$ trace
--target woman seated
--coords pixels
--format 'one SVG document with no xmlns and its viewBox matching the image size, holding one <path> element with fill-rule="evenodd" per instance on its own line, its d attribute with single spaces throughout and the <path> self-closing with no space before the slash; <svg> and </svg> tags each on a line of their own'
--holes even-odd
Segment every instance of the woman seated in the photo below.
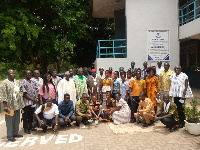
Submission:
<svg viewBox="0 0 200 150">
<path fill-rule="evenodd" d="M 117 107 L 116 107 L 110 111 L 111 116 L 112 114 L 112 119 L 114 123 L 115 124 L 119 124 L 124 123 L 122 124 L 129 123 L 130 121 L 131 115 L 131 111 L 127 103 L 124 99 L 120 98 L 121 94 L 120 96 L 120 93 L 117 93 L 115 96 L 115 97 L 117 101 Z"/>
<path fill-rule="evenodd" d="M 104 120 L 107 121 L 111 121 L 110 111 L 111 111 L 116 107 L 115 102 L 115 100 L 113 99 L 110 91 L 107 91 L 106 94 L 106 108 L 103 110 L 104 114 Z"/>
</svg>

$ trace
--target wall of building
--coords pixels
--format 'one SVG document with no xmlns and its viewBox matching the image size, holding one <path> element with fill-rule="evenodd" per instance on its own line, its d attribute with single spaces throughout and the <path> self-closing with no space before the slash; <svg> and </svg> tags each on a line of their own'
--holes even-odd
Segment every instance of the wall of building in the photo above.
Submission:
<svg viewBox="0 0 200 150">
<path fill-rule="evenodd" d="M 172 68 L 177 64 L 179 64 L 179 50 L 178 27 L 178 0 L 126 0 L 126 10 L 127 32 L 127 59 L 130 59 L 135 61 L 136 62 L 136 66 L 142 66 L 143 62 L 148 60 L 147 59 L 147 30 L 169 30 L 170 32 L 170 38 L 169 36 L 170 42 L 170 60 L 171 68 Z M 148 63 L 154 65 L 157 63 L 155 62 L 150 62 Z"/>
</svg>

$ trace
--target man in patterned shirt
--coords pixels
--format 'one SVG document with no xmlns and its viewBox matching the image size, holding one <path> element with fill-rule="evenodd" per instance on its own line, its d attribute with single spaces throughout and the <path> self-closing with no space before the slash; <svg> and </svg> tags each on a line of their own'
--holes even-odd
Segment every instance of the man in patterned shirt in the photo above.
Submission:
<svg viewBox="0 0 200 150">
<path fill-rule="evenodd" d="M 20 117 L 20 109 L 24 108 L 24 104 L 22 96 L 23 94 L 21 90 L 21 87 L 20 82 L 14 79 L 15 78 L 15 74 L 14 70 L 10 69 L 7 72 L 8 78 L 2 82 L 0 89 L 0 102 L 3 102 L 5 114 L 6 112 L 5 117 L 5 118 L 7 130 L 7 139 L 12 142 L 16 141 L 15 138 L 23 137 L 22 135 L 18 134 L 19 129 Z M 11 114 L 11 111 L 14 111 L 14 114 Z"/>
<path fill-rule="evenodd" d="M 25 107 L 23 108 L 23 112 L 24 111 L 22 116 L 23 118 L 23 124 L 24 132 L 28 134 L 32 133 L 30 131 L 30 130 L 35 131 L 37 130 L 32 127 L 33 119 L 33 115 L 35 110 L 34 103 L 35 105 L 38 100 L 37 97 L 38 86 L 37 83 L 33 80 L 31 80 L 31 76 L 32 74 L 30 70 L 26 70 L 25 73 L 25 80 L 24 78 L 21 82 L 23 93 L 23 98 Z"/>
<path fill-rule="evenodd" d="M 76 119 L 76 124 L 78 127 L 80 123 L 83 122 L 85 124 L 87 124 L 89 119 L 92 117 L 91 110 L 90 111 L 89 101 L 87 99 L 87 95 L 88 94 L 84 93 L 83 92 L 82 97 L 78 102 L 77 100 L 76 107 L 76 113 L 77 121 Z"/>
<path fill-rule="evenodd" d="M 170 66 L 168 62 L 167 62 L 165 63 L 164 64 L 164 70 L 160 72 L 159 80 L 160 92 L 160 98 L 163 102 L 163 95 L 165 94 L 169 94 L 169 92 L 171 84 L 170 76 L 175 73 L 173 71 L 169 69 Z"/>
</svg>

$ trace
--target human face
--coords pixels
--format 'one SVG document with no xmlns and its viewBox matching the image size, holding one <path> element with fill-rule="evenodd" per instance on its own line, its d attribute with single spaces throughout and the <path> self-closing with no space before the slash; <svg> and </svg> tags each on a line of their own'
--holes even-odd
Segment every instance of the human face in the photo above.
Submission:
<svg viewBox="0 0 200 150">
<path fill-rule="evenodd" d="M 149 71 L 149 76 L 152 77 L 154 76 L 154 71 L 152 70 Z"/>
<path fill-rule="evenodd" d="M 134 60 L 132 63 L 131 61 L 131 67 L 134 68 L 135 64 Z"/>
<path fill-rule="evenodd" d="M 25 78 L 29 80 L 30 80 L 32 75 L 31 71 L 26 71 Z"/>
<path fill-rule="evenodd" d="M 141 74 L 142 73 L 138 72 L 136 74 L 136 79 L 140 79 L 141 78 Z"/>
<path fill-rule="evenodd" d="M 85 103 L 87 99 L 87 95 L 85 94 L 83 95 L 82 96 L 82 102 Z"/>
<path fill-rule="evenodd" d="M 70 75 L 71 74 L 67 73 L 65 74 L 65 78 L 68 82 L 69 81 Z"/>
<path fill-rule="evenodd" d="M 72 77 L 73 75 L 73 70 L 71 69 L 69 69 L 70 76 Z"/>
<path fill-rule="evenodd" d="M 111 98 L 111 95 L 108 91 L 106 94 L 106 98 L 109 99 Z"/>
<path fill-rule="evenodd" d="M 125 74 L 121 75 L 121 78 L 124 83 L 125 80 L 125 76 L 123 75 Z"/>
<path fill-rule="evenodd" d="M 129 72 L 127 72 L 127 78 L 130 79 L 131 77 L 131 73 Z"/>
<path fill-rule="evenodd" d="M 94 71 L 93 73 L 92 71 L 92 76 L 95 77 L 96 77 L 96 71 Z"/>
<path fill-rule="evenodd" d="M 143 65 L 145 69 L 147 66 L 147 62 L 144 62 Z"/>
<path fill-rule="evenodd" d="M 168 94 L 164 94 L 163 96 L 163 100 L 167 105 L 169 102 L 169 95 Z"/>
<path fill-rule="evenodd" d="M 96 103 L 97 99 L 96 96 L 93 96 L 92 99 L 93 103 Z"/>
<path fill-rule="evenodd" d="M 9 70 L 8 75 L 8 79 L 12 81 L 13 81 L 15 77 L 15 73 L 14 70 Z"/>
<path fill-rule="evenodd" d="M 116 94 L 115 97 L 118 102 L 120 99 L 120 98 L 119 94 Z"/>
<path fill-rule="evenodd" d="M 84 68 L 84 74 L 87 74 L 88 72 L 88 68 Z"/>
<path fill-rule="evenodd" d="M 145 100 L 145 96 L 141 94 L 139 96 L 140 101 L 141 100 Z"/>
<path fill-rule="evenodd" d="M 118 77 L 118 76 L 117 72 L 114 72 L 114 78 L 117 79 Z"/>
<path fill-rule="evenodd" d="M 40 76 L 40 72 L 37 70 L 35 70 L 34 73 L 34 77 L 37 78 Z"/>
<path fill-rule="evenodd" d="M 162 64 L 163 63 L 159 61 L 157 64 L 159 68 L 160 68 Z"/>
<path fill-rule="evenodd" d="M 56 77 L 57 75 L 57 71 L 53 71 L 53 77 Z"/>
<path fill-rule="evenodd" d="M 104 69 L 102 68 L 99 69 L 101 75 L 103 75 L 103 73 Z"/>
<path fill-rule="evenodd" d="M 164 66 L 165 71 L 168 71 L 170 66 L 168 63 L 165 63 Z"/>
<path fill-rule="evenodd" d="M 82 76 L 83 74 L 83 70 L 79 70 L 78 72 L 79 76 Z"/>
<path fill-rule="evenodd" d="M 135 77 L 135 72 L 136 71 L 132 70 L 132 77 Z"/>
<path fill-rule="evenodd" d="M 105 71 L 105 77 L 108 78 L 109 76 L 109 72 L 107 71 Z"/>
<path fill-rule="evenodd" d="M 70 96 L 65 96 L 64 99 L 65 103 L 68 104 L 70 100 Z"/>
<path fill-rule="evenodd" d="M 120 76 L 125 72 L 122 70 L 120 70 Z"/>
<path fill-rule="evenodd" d="M 51 107 L 52 105 L 53 99 L 51 98 L 47 98 L 46 103 L 47 103 L 47 107 Z"/>
<path fill-rule="evenodd" d="M 174 70 L 177 76 L 178 75 L 181 73 L 181 66 L 175 66 Z"/>
<path fill-rule="evenodd" d="M 50 82 L 51 78 L 51 75 L 48 75 L 47 78 L 47 82 Z"/>
</svg>

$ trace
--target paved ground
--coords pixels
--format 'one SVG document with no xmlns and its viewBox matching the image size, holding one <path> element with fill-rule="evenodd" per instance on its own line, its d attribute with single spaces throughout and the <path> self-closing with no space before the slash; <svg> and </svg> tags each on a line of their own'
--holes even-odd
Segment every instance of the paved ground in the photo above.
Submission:
<svg viewBox="0 0 200 150">
<path fill-rule="evenodd" d="M 6 127 L 3 114 L 0 114 L 0 150 L 6 150 L 11 149 L 13 150 L 17 149 L 24 150 L 28 149 L 41 150 L 52 150 L 59 149 L 76 150 L 74 149 L 83 150 L 132 150 L 130 149 L 137 150 L 175 150 L 191 150 L 200 149 L 200 136 L 191 135 L 183 128 L 178 130 L 174 132 L 170 132 L 159 122 L 157 122 L 152 126 L 148 128 L 144 128 L 139 124 L 133 123 L 135 124 L 114 125 L 111 123 L 100 122 L 98 126 L 93 123 L 89 125 L 79 127 L 73 126 L 67 129 L 62 127 L 57 134 L 53 133 L 51 129 L 48 129 L 47 133 L 42 133 L 40 129 L 37 131 L 29 135 L 23 133 L 22 126 L 22 122 L 20 125 L 20 131 L 19 133 L 25 136 L 13 143 L 7 142 L 6 137 Z M 195 96 L 200 96 L 199 90 L 196 90 L 196 92 L 193 90 Z"/>
</svg>

